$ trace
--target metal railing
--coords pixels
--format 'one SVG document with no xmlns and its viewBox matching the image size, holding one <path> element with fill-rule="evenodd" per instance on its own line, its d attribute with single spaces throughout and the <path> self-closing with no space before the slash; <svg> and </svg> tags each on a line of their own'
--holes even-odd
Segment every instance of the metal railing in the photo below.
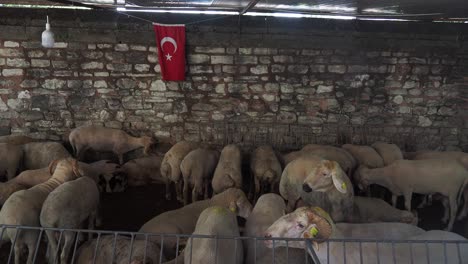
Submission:
<svg viewBox="0 0 468 264">
<path fill-rule="evenodd" d="M 246 237 L 173 234 L 158 234 L 120 231 L 106 231 L 0 225 L 0 237 L 3 237 L 3 244 L 0 249 L 0 262 L 8 264 L 14 263 L 15 246 L 21 246 L 26 237 L 34 237 L 35 245 L 29 245 L 33 251 L 31 255 L 33 264 L 51 263 L 94 264 L 121 264 L 192 263 L 239 263 L 232 261 L 242 249 L 241 257 L 242 263 L 303 263 L 340 264 L 371 263 L 382 264 L 391 263 L 395 264 L 406 263 L 416 264 L 457 263 L 468 263 L 468 240 L 394 240 L 360 239 L 331 239 L 321 242 L 318 252 L 314 247 L 312 239 L 284 238 Z M 45 236 L 46 231 L 54 231 L 59 245 L 63 244 L 66 233 L 74 235 L 70 253 L 64 262 L 60 260 L 61 246 L 57 247 L 56 252 L 52 253 Z M 200 262 L 199 258 L 192 257 L 201 254 L 192 248 L 197 240 L 208 240 L 212 242 L 202 249 L 201 255 L 213 257 L 210 261 Z M 178 252 L 173 259 L 169 259 L 164 256 L 166 250 Z M 91 240 L 86 241 L 80 237 L 85 234 L 91 234 Z M 265 246 L 264 240 L 270 240 L 273 247 L 269 248 Z M 22 254 L 20 263 L 26 263 L 26 255 Z M 175 248 L 167 248 L 170 243 L 175 244 Z M 11 239 L 10 249 L 5 241 Z M 230 246 L 228 251 L 224 250 L 227 242 Z M 14 234 L 13 239 L 4 236 Z M 299 242 L 302 249 L 296 248 Z"/>
</svg>

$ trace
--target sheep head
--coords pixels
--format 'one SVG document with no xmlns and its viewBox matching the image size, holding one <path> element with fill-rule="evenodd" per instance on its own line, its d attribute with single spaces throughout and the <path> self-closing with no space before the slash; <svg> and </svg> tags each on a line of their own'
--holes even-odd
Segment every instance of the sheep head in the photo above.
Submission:
<svg viewBox="0 0 468 264">
<path fill-rule="evenodd" d="M 143 151 L 143 152 L 146 156 L 150 152 L 151 148 L 156 142 L 157 141 L 153 138 L 149 136 L 143 136 L 139 138 L 144 148 Z"/>
<path fill-rule="evenodd" d="M 235 188 L 229 188 L 223 192 L 212 197 L 214 204 L 225 205 L 223 206 L 228 206 L 231 211 L 235 213 L 239 216 L 246 219 L 250 214 L 252 210 L 252 205 L 247 198 L 245 194 L 242 190 Z"/>
<path fill-rule="evenodd" d="M 310 238 L 315 239 L 313 242 L 315 247 L 318 248 L 320 243 L 331 237 L 334 229 L 334 223 L 330 216 L 322 209 L 318 207 L 300 207 L 293 212 L 280 218 L 271 225 L 265 232 L 265 238 Z M 285 240 L 265 240 L 264 242 L 266 246 L 270 248 L 282 246 L 289 246 L 297 248 L 304 248 L 305 246 L 304 241 L 288 241 L 287 245 Z"/>
<path fill-rule="evenodd" d="M 343 193 L 347 193 L 351 187 L 346 184 L 345 180 L 346 174 L 341 168 L 339 164 L 335 161 L 327 160 L 322 160 L 317 168 L 310 173 L 304 181 L 303 188 L 305 192 L 317 191 L 322 192 L 326 192 L 330 190 L 334 186 L 339 192 Z"/>
</svg>

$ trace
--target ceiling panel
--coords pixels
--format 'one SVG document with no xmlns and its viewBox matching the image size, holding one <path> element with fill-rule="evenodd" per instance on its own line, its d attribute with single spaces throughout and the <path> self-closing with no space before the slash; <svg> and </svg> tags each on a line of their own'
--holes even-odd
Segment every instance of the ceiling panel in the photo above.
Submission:
<svg viewBox="0 0 468 264">
<path fill-rule="evenodd" d="M 250 7 L 250 11 L 273 12 L 289 12 L 311 14 L 344 15 L 362 17 L 385 18 L 396 18 L 419 19 L 423 20 L 432 19 L 438 19 L 457 18 L 461 20 L 468 20 L 468 0 L 308 0 L 206 0 L 93 0 L 1 0 L 2 4 L 58 4 L 83 3 L 96 6 L 112 8 L 126 6 L 137 8 L 191 8 L 244 11 L 246 7 Z"/>
</svg>

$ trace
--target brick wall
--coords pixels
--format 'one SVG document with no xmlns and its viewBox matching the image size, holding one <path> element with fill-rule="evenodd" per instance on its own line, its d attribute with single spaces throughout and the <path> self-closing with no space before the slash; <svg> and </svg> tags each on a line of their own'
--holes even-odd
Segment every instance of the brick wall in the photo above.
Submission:
<svg viewBox="0 0 468 264">
<path fill-rule="evenodd" d="M 467 45 L 463 40 L 467 30 L 457 25 L 397 24 L 355 24 L 349 29 L 350 22 L 297 21 L 285 20 L 244 19 L 239 23 L 236 18 L 191 25 L 187 29 L 187 77 L 185 82 L 161 82 L 153 32 L 150 25 L 109 13 L 60 12 L 52 14 L 52 27 L 58 41 L 53 49 L 43 49 L 38 41 L 44 26 L 44 13 L 12 10 L 0 19 L 0 134 L 24 133 L 43 138 L 58 139 L 71 128 L 86 124 L 95 124 L 124 129 L 133 134 L 152 134 L 163 139 L 206 141 L 221 144 L 236 142 L 249 146 L 272 142 L 276 147 L 293 148 L 312 142 L 338 144 L 346 142 L 367 143 L 377 140 L 392 141 L 407 149 L 431 148 L 468 150 L 467 94 Z M 185 17 L 157 17 L 162 22 L 184 22 L 195 18 Z"/>
</svg>

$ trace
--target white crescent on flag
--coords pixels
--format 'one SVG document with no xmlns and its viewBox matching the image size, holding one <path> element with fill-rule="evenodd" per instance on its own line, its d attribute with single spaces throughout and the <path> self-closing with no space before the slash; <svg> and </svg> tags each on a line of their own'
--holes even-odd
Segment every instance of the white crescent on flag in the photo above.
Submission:
<svg viewBox="0 0 468 264">
<path fill-rule="evenodd" d="M 165 37 L 161 40 L 160 45 L 162 50 L 164 51 L 164 47 L 163 45 L 167 42 L 171 43 L 172 45 L 173 43 L 174 48 L 174 52 L 173 52 L 174 54 L 177 50 L 177 44 L 175 40 L 173 38 L 169 37 Z"/>
</svg>

